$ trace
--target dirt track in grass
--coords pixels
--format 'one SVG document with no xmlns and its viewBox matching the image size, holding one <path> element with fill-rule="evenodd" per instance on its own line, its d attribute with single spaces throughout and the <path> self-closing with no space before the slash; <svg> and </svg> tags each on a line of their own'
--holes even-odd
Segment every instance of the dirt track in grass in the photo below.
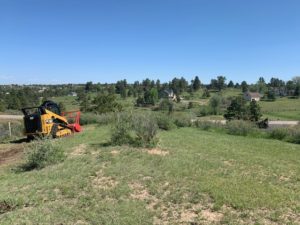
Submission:
<svg viewBox="0 0 300 225">
<path fill-rule="evenodd" d="M 0 167 L 11 164 L 15 162 L 16 162 L 22 158 L 24 150 L 24 148 L 22 144 L 4 144 L 0 146 Z"/>
</svg>

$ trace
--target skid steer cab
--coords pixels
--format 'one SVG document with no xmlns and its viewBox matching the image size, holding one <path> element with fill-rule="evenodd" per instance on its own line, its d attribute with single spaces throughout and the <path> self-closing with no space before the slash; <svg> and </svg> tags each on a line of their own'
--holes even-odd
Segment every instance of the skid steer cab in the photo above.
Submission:
<svg viewBox="0 0 300 225">
<path fill-rule="evenodd" d="M 24 115 L 24 133 L 27 137 L 28 140 L 37 139 L 45 137 L 54 137 L 52 138 L 62 137 L 70 135 L 75 132 L 81 132 L 80 121 L 80 111 L 65 112 L 61 113 L 59 106 L 55 103 L 51 101 L 45 101 L 41 106 L 35 107 L 25 108 L 21 108 Z"/>
</svg>

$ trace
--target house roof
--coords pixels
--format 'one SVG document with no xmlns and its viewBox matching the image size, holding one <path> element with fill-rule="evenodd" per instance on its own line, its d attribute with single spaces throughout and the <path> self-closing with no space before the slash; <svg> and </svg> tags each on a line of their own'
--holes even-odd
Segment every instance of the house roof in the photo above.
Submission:
<svg viewBox="0 0 300 225">
<path fill-rule="evenodd" d="M 253 98 L 260 98 L 261 97 L 260 93 L 256 92 L 247 92 L 247 95 Z"/>
</svg>

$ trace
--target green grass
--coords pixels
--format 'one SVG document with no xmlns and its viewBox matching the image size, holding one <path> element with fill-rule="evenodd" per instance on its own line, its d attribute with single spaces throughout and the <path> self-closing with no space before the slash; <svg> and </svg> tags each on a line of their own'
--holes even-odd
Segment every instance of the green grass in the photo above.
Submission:
<svg viewBox="0 0 300 225">
<path fill-rule="evenodd" d="M 165 156 L 148 154 L 146 149 L 131 148 L 127 146 L 117 147 L 105 146 L 110 137 L 110 127 L 98 127 L 88 126 L 84 132 L 73 137 L 56 140 L 68 153 L 68 158 L 62 163 L 47 167 L 41 170 L 22 173 L 16 173 L 8 168 L 0 169 L 0 202 L 7 201 L 13 207 L 11 211 L 0 214 L 1 224 L 76 224 L 145 224 L 160 223 L 167 221 L 171 224 L 189 223 L 184 215 L 190 213 L 196 217 L 189 220 L 203 224 L 218 223 L 229 224 L 262 224 L 270 222 L 281 224 L 295 224 L 299 223 L 300 203 L 300 146 L 279 141 L 233 136 L 210 132 L 201 131 L 195 128 L 185 128 L 159 133 L 160 142 L 156 152 L 165 152 Z M 208 213 L 213 217 L 204 216 Z"/>
<path fill-rule="evenodd" d="M 292 99 L 284 97 L 285 98 L 279 98 L 275 100 L 277 101 L 272 102 L 264 101 L 258 102 L 261 106 L 264 117 L 269 117 L 269 119 L 274 120 L 300 120 L 300 100 L 298 99 Z"/>
<path fill-rule="evenodd" d="M 76 97 L 70 96 L 62 96 L 58 97 L 52 97 L 52 99 L 50 99 L 57 103 L 61 102 L 65 105 L 66 109 L 66 111 L 78 110 L 79 108 L 79 104 L 77 100 L 76 102 Z"/>
</svg>

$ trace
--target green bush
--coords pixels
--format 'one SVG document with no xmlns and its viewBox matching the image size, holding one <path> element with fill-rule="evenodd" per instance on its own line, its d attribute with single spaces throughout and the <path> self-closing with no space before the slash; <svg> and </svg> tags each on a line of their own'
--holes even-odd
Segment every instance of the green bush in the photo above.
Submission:
<svg viewBox="0 0 300 225">
<path fill-rule="evenodd" d="M 233 121 L 228 121 L 226 124 L 226 131 L 228 134 L 235 135 L 246 136 L 252 133 L 255 133 L 257 130 L 256 126 L 252 123 L 247 121 L 239 120 L 231 120 Z"/>
<path fill-rule="evenodd" d="M 206 121 L 196 120 L 195 123 L 194 123 L 196 127 L 201 129 L 202 130 L 208 130 L 215 126 L 215 124 L 209 121 Z"/>
<path fill-rule="evenodd" d="M 296 126 L 296 127 L 289 128 L 289 136 L 287 137 L 287 141 L 292 142 L 290 143 L 300 144 L 300 126 Z"/>
<path fill-rule="evenodd" d="M 133 140 L 133 138 L 131 134 L 132 128 L 132 115 L 133 114 L 124 112 L 122 113 L 117 114 L 116 118 L 116 122 L 112 130 L 111 141 L 112 144 L 115 145 L 132 144 Z"/>
<path fill-rule="evenodd" d="M 135 133 L 136 137 L 135 142 L 138 146 L 148 147 L 152 147 L 156 145 L 157 144 L 157 140 L 156 135 L 158 130 L 158 126 L 155 118 L 149 113 L 150 114 L 139 114 L 135 115 L 133 121 L 132 119 L 133 125 L 133 129 Z"/>
<path fill-rule="evenodd" d="M 188 109 L 191 109 L 195 107 L 197 105 L 195 103 L 190 101 L 188 104 Z"/>
<path fill-rule="evenodd" d="M 273 139 L 282 140 L 286 138 L 289 134 L 289 132 L 287 128 L 276 128 L 272 129 L 269 133 L 269 137 Z"/>
<path fill-rule="evenodd" d="M 41 169 L 49 165 L 56 164 L 56 163 L 64 161 L 66 157 L 64 152 L 60 145 L 50 140 L 46 139 L 45 140 L 37 141 L 30 144 L 26 158 L 26 161 L 21 167 L 22 170 L 27 171 L 35 169 Z"/>
<path fill-rule="evenodd" d="M 209 115 L 213 114 L 212 113 L 211 108 L 208 106 L 201 106 L 199 113 L 199 116 L 202 117 Z"/>
<path fill-rule="evenodd" d="M 178 114 L 173 116 L 174 122 L 177 127 L 191 127 L 192 125 L 192 117 L 191 115 L 183 114 Z"/>
<path fill-rule="evenodd" d="M 158 114 L 160 115 L 156 115 L 156 119 L 158 127 L 163 130 L 170 130 L 176 127 L 176 124 L 175 126 L 174 122 L 170 116 L 163 114 Z"/>
<path fill-rule="evenodd" d="M 156 136 L 158 129 L 157 121 L 152 115 L 151 113 L 141 114 L 133 114 L 124 112 L 117 115 L 117 120 L 113 128 L 111 139 L 111 144 L 116 145 L 120 145 L 127 144 L 135 146 L 152 147 L 157 144 L 157 140 Z"/>
</svg>

